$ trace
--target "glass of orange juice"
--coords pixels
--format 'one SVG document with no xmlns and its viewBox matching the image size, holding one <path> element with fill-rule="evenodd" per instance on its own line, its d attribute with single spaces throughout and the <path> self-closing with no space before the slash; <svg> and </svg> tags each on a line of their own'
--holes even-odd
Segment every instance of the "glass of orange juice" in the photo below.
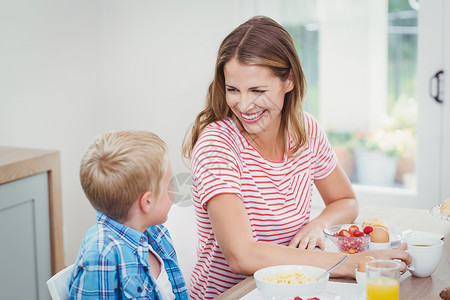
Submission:
<svg viewBox="0 0 450 300">
<path fill-rule="evenodd" d="M 367 300 L 399 300 L 399 287 L 400 265 L 399 261 L 389 260 L 371 260 L 366 265 L 367 278 L 366 285 L 366 292 Z"/>
</svg>

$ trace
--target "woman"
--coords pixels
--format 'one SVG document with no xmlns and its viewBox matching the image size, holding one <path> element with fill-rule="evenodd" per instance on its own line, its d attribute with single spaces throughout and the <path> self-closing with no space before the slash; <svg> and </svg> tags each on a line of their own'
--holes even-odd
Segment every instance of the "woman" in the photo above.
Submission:
<svg viewBox="0 0 450 300">
<path fill-rule="evenodd" d="M 266 266 L 282 264 L 302 264 L 328 268 L 342 258 L 343 254 L 323 251 L 310 251 L 317 248 L 324 250 L 324 227 L 333 224 L 354 222 L 358 211 L 357 202 L 349 180 L 339 165 L 326 137 L 314 118 L 302 110 L 302 102 L 305 94 L 306 82 L 299 59 L 290 36 L 284 28 L 270 18 L 264 17 L 255 17 L 239 26 L 225 38 L 219 49 L 214 80 L 209 87 L 206 107 L 196 118 L 189 142 L 184 145 L 184 155 L 191 159 L 194 204 L 199 238 L 198 257 L 191 281 L 191 295 L 196 298 L 207 299 L 213 298 L 257 270 Z M 352 255 L 348 261 L 333 272 L 331 276 L 353 277 L 358 263 L 363 256 L 370 255 L 379 258 L 403 260 L 403 272 L 411 258 L 404 250 L 406 246 L 402 245 L 399 249 L 378 251 Z M 318 188 L 326 207 L 317 218 L 310 220 L 310 209 L 313 184 Z"/>
</svg>

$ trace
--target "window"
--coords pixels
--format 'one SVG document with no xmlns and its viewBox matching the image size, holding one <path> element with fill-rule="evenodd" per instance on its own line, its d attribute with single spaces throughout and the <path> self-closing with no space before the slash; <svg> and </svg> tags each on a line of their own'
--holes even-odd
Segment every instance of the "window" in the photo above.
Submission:
<svg viewBox="0 0 450 300">
<path fill-rule="evenodd" d="M 449 43 L 446 16 L 450 11 L 450 5 L 442 1 L 428 1 L 418 4 L 418 0 L 298 0 L 241 0 L 242 21 L 254 15 L 267 15 L 281 23 L 291 34 L 297 47 L 308 82 L 308 90 L 304 109 L 313 114 L 327 133 L 342 165 L 354 184 L 356 193 L 362 204 L 367 203 L 414 207 L 425 207 L 442 202 L 442 196 L 448 197 L 448 187 L 442 180 L 449 177 L 448 150 L 450 144 L 445 133 L 448 126 L 449 107 L 438 103 L 430 96 L 432 76 L 445 68 L 444 63 Z M 447 82 L 441 81 L 441 89 L 448 86 Z"/>
<path fill-rule="evenodd" d="M 305 103 L 305 110 L 315 116 L 326 132 L 342 166 L 353 183 L 363 185 L 416 189 L 415 158 L 417 107 L 416 89 L 417 57 L 417 11 L 407 0 L 371 1 L 348 0 L 334 1 L 300 1 L 258 2 L 259 14 L 268 11 L 279 13 L 277 19 L 289 32 L 293 38 L 307 78 L 308 88 Z"/>
</svg>

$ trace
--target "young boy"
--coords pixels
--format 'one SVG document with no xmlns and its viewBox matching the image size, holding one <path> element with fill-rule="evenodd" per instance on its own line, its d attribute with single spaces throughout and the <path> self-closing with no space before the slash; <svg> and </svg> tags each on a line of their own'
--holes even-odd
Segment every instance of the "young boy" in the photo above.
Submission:
<svg viewBox="0 0 450 300">
<path fill-rule="evenodd" d="M 70 299 L 128 299 L 132 298 L 159 299 L 188 299 L 188 294 L 184 279 L 180 269 L 170 235 L 166 228 L 161 224 L 165 222 L 172 203 L 171 183 L 172 173 L 167 153 L 167 146 L 158 136 L 150 132 L 129 130 L 104 133 L 95 139 L 85 152 L 80 165 L 80 179 L 82 187 L 91 204 L 97 211 L 97 224 L 88 230 L 82 242 L 74 269 L 67 283 Z"/>
</svg>

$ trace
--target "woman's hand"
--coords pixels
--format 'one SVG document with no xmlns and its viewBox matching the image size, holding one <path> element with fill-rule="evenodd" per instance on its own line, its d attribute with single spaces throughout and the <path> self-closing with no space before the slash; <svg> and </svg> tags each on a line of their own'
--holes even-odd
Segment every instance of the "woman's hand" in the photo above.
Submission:
<svg viewBox="0 0 450 300">
<path fill-rule="evenodd" d="M 376 259 L 391 260 L 396 260 L 400 262 L 400 271 L 402 274 L 407 271 L 407 267 L 411 262 L 411 258 L 410 254 L 406 250 L 408 244 L 404 243 L 397 248 L 381 250 L 371 250 L 354 254 L 349 255 L 349 259 L 340 267 L 337 270 L 341 272 L 341 275 L 345 274 L 350 277 L 355 277 L 355 271 L 363 258 L 367 256 L 371 256 Z M 338 276 L 334 272 L 330 272 L 332 276 Z"/>
<path fill-rule="evenodd" d="M 323 231 L 324 227 L 321 223 L 316 220 L 312 220 L 304 226 L 298 232 L 289 243 L 289 247 L 304 249 L 313 250 L 318 246 L 321 250 L 325 250 L 325 237 Z"/>
<path fill-rule="evenodd" d="M 325 251 L 325 238 L 323 230 L 327 225 L 346 223 L 350 223 L 356 218 L 358 211 L 358 205 L 350 182 L 341 167 L 338 164 L 331 174 L 327 177 L 323 179 L 314 182 L 325 204 L 325 208 L 318 217 L 312 220 L 299 230 L 299 231 L 290 242 L 289 247 L 294 247 L 311 250 L 317 247 Z"/>
<path fill-rule="evenodd" d="M 390 249 L 382 250 L 373 250 L 365 252 L 367 256 L 372 256 L 377 259 L 394 259 L 400 261 L 401 264 L 400 271 L 402 274 L 407 271 L 407 266 L 412 263 L 412 259 L 410 255 L 406 250 L 407 249 L 407 245 L 406 243 L 402 243 L 399 247 Z"/>
<path fill-rule="evenodd" d="M 317 247 L 325 251 L 325 238 L 323 230 L 327 225 L 346 223 L 350 223 L 356 218 L 358 211 L 358 205 L 350 182 L 341 167 L 338 164 L 331 174 L 327 177 L 323 179 L 314 182 L 325 204 L 325 208 L 318 217 L 312 220 L 307 225 L 303 226 L 290 242 L 289 246 L 298 248 L 311 250 Z"/>
</svg>

